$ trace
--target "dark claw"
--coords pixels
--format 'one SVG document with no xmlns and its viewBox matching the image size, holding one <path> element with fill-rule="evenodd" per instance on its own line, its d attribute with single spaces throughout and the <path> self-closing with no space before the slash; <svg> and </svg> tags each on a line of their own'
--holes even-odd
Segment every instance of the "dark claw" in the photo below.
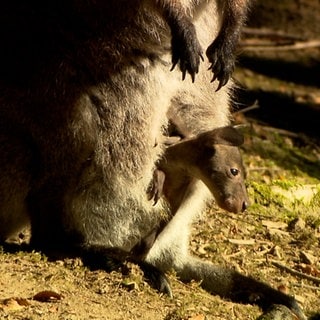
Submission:
<svg viewBox="0 0 320 320">
<path fill-rule="evenodd" d="M 186 70 L 182 70 L 181 68 L 182 74 L 182 79 L 184 82 L 186 75 Z"/>
<path fill-rule="evenodd" d="M 173 71 L 177 64 L 177 62 L 174 62 L 172 65 L 171 69 L 169 70 L 172 71 Z"/>
<path fill-rule="evenodd" d="M 220 79 L 219 84 L 216 90 L 216 92 L 220 90 L 222 87 L 226 85 L 229 80 L 229 77 L 224 78 Z M 216 80 L 216 76 L 215 78 L 214 76 L 211 82 L 215 81 Z"/>
<path fill-rule="evenodd" d="M 172 66 L 170 70 L 171 71 L 175 68 L 178 63 L 182 74 L 182 80 L 186 79 L 186 74 L 189 73 L 193 83 L 195 80 L 195 76 L 199 70 L 199 66 L 201 59 L 203 62 L 203 55 L 202 49 L 198 41 L 197 37 L 196 32 L 193 25 L 189 23 L 185 28 L 181 28 L 177 30 L 172 30 L 171 51 L 172 49 Z"/>
<path fill-rule="evenodd" d="M 193 84 L 195 80 L 195 73 L 190 73 L 192 81 Z M 198 72 L 199 71 L 195 72 L 198 73 Z"/>
<path fill-rule="evenodd" d="M 149 281 L 151 286 L 158 290 L 158 291 L 167 295 L 172 299 L 173 295 L 169 280 L 168 279 L 165 274 L 154 266 L 148 263 L 144 262 L 139 262 L 140 267 L 144 273 L 144 275 Z"/>
<path fill-rule="evenodd" d="M 211 82 L 218 80 L 219 82 L 218 86 L 216 91 L 220 90 L 222 87 L 226 85 L 229 80 L 234 69 L 234 48 L 227 45 L 219 37 L 207 48 L 206 54 L 211 64 L 209 68 L 214 74 Z"/>
<path fill-rule="evenodd" d="M 199 68 L 200 60 L 204 61 L 203 60 L 203 56 L 199 53 L 195 61 L 190 61 L 195 58 L 190 57 L 195 53 L 188 52 L 190 53 L 181 54 L 180 58 L 178 60 L 180 60 L 180 69 L 182 73 L 182 79 L 183 81 L 186 77 L 187 72 L 189 73 L 191 77 L 193 83 L 195 80 L 195 75 L 199 72 Z M 171 71 L 173 71 L 177 64 L 177 60 L 172 58 L 172 66 L 170 70 Z"/>
</svg>

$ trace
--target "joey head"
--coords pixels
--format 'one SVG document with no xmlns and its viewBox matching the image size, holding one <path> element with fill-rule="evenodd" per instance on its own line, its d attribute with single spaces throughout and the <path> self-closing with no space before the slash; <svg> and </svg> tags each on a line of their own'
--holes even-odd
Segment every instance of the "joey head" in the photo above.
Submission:
<svg viewBox="0 0 320 320">
<path fill-rule="evenodd" d="M 167 147 L 166 151 L 158 165 L 154 175 L 154 184 L 151 188 L 154 192 L 153 198 L 156 202 L 162 192 L 164 196 L 168 201 L 171 208 L 176 208 L 179 204 L 179 200 L 183 195 L 183 190 L 195 179 L 201 180 L 209 189 L 219 206 L 226 211 L 237 213 L 245 210 L 249 203 L 245 185 L 245 170 L 242 162 L 242 158 L 238 147 L 243 143 L 243 136 L 235 128 L 227 126 L 215 129 L 200 134 L 194 137 L 184 139 Z"/>
</svg>

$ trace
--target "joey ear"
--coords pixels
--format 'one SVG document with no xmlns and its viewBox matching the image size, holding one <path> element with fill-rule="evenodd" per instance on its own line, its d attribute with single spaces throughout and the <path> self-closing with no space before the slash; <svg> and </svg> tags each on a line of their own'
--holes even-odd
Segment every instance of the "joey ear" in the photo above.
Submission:
<svg viewBox="0 0 320 320">
<path fill-rule="evenodd" d="M 244 142 L 244 136 L 238 130 L 231 126 L 227 126 L 225 127 L 221 127 L 213 130 L 209 132 L 207 132 L 205 143 L 207 146 L 214 144 L 218 144 L 234 146 L 239 146 L 243 144 Z"/>
</svg>

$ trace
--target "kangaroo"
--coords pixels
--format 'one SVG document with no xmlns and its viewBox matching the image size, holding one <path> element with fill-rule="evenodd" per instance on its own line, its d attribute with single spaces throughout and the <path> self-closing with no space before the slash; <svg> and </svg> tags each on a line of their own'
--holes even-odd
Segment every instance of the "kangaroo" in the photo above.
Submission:
<svg viewBox="0 0 320 320">
<path fill-rule="evenodd" d="M 19 1 L 2 3 L 0 14 L 0 36 L 2 47 L 0 54 L 0 242 L 27 225 L 31 225 L 31 247 L 46 253 L 61 251 L 67 254 L 77 254 L 85 259 L 92 259 L 103 266 L 108 263 L 108 255 L 115 256 L 127 251 L 153 274 L 158 272 L 159 282 L 162 286 L 166 279 L 161 275 L 170 269 L 174 269 L 182 280 L 200 280 L 206 290 L 237 302 L 255 303 L 264 308 L 274 303 L 284 304 L 294 311 L 300 319 L 304 317 L 295 300 L 263 283 L 227 268 L 216 266 L 191 256 L 188 251 L 189 227 L 202 209 L 210 193 L 200 180 L 196 180 L 188 189 L 183 201 L 173 216 L 163 200 L 155 206 L 147 199 L 146 191 L 153 175 L 156 164 L 165 152 L 163 144 L 154 145 L 161 138 L 168 124 L 167 111 L 175 100 L 179 105 L 177 113 L 185 127 L 190 127 L 197 134 L 212 129 L 212 121 L 215 127 L 227 126 L 230 121 L 229 103 L 232 86 L 231 80 L 217 92 L 213 90 L 219 87 L 219 81 L 209 82 L 206 67 L 200 64 L 198 80 L 194 84 L 181 81 L 179 71 L 168 72 L 170 53 L 167 49 L 171 33 L 163 18 L 143 0 L 91 1 Z M 186 7 L 195 13 L 194 23 L 201 46 L 207 47 L 219 32 L 219 23 L 216 18 L 223 15 L 215 1 L 186 2 Z M 145 256 L 139 257 L 139 242 L 147 237 L 150 248 Z M 154 241 L 154 230 L 159 230 Z"/>
<path fill-rule="evenodd" d="M 203 59 L 201 46 L 197 38 L 196 30 L 192 21 L 192 15 L 196 15 L 192 7 L 192 2 L 194 7 L 198 7 L 202 6 L 205 11 L 204 1 L 176 0 L 152 0 L 152 4 L 159 12 L 170 27 L 172 37 L 171 39 L 172 61 L 173 64 L 172 69 L 179 63 L 180 70 L 182 71 L 182 78 L 185 79 L 186 72 L 190 73 L 193 83 L 195 79 L 195 75 L 199 70 L 200 59 Z M 236 47 L 239 41 L 242 27 L 246 18 L 249 5 L 249 0 L 228 0 L 224 1 L 218 0 L 217 4 L 221 22 L 219 33 L 213 42 L 207 47 L 206 54 L 211 64 L 210 69 L 214 74 L 212 81 L 217 79 L 219 82 L 218 90 L 227 83 L 234 69 Z"/>
</svg>

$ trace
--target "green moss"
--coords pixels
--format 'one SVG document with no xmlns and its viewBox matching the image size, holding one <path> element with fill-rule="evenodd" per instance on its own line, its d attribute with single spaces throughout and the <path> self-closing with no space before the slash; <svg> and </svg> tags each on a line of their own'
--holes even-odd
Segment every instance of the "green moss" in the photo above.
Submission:
<svg viewBox="0 0 320 320">
<path fill-rule="evenodd" d="M 298 182 L 305 183 L 306 180 L 309 183 L 319 183 L 320 171 L 319 161 L 312 146 L 305 144 L 301 145 L 301 141 L 297 141 L 273 132 L 269 130 L 263 131 L 263 128 L 256 132 L 250 128 L 244 134 L 250 136 L 251 142 L 243 147 L 245 160 L 248 162 L 254 161 L 257 167 L 264 167 L 265 169 L 269 169 L 269 174 L 272 178 L 282 180 L 283 177 Z"/>
<path fill-rule="evenodd" d="M 253 189 L 249 192 L 253 194 L 255 204 L 259 204 L 265 206 L 270 206 L 273 204 L 282 207 L 283 205 L 283 201 L 284 197 L 273 192 L 272 193 L 271 185 L 265 184 L 260 184 L 255 182 L 251 182 L 250 187 Z"/>
<path fill-rule="evenodd" d="M 281 188 L 285 190 L 290 190 L 290 189 L 299 185 L 302 185 L 296 182 L 297 181 L 289 180 L 274 180 L 273 182 L 272 180 L 272 185 L 279 186 Z"/>
<path fill-rule="evenodd" d="M 318 187 L 319 191 L 315 194 L 313 198 L 312 197 L 311 205 L 318 208 L 320 207 L 320 187 L 319 188 Z"/>
<path fill-rule="evenodd" d="M 306 224 L 310 226 L 310 227 L 314 229 L 318 229 L 320 226 L 320 216 L 318 215 L 308 215 L 306 218 Z"/>
</svg>

